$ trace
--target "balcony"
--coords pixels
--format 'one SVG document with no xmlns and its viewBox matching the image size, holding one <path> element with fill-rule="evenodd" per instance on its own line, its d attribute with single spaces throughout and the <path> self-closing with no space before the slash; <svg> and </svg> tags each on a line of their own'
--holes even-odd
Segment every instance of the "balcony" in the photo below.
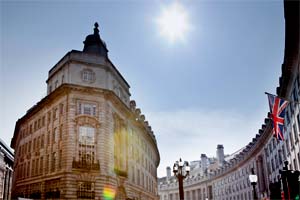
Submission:
<svg viewBox="0 0 300 200">
<path fill-rule="evenodd" d="M 77 193 L 77 198 L 80 199 L 95 199 L 95 192 L 93 191 L 82 191 L 78 190 Z"/>
<path fill-rule="evenodd" d="M 114 167 L 114 171 L 116 175 L 127 178 L 128 176 L 128 175 L 127 171 L 122 170 L 115 168 Z"/>
<path fill-rule="evenodd" d="M 72 168 L 84 170 L 100 170 L 100 165 L 98 160 L 97 163 L 93 163 L 81 161 L 77 161 L 73 160 L 72 164 Z"/>
</svg>

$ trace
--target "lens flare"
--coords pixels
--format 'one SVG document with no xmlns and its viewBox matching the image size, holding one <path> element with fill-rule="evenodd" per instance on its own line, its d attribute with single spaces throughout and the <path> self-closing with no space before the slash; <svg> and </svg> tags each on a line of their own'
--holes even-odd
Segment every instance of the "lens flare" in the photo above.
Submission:
<svg viewBox="0 0 300 200">
<path fill-rule="evenodd" d="M 103 190 L 103 196 L 104 200 L 114 200 L 115 196 L 115 191 L 112 187 L 108 186 L 105 186 Z"/>
<path fill-rule="evenodd" d="M 163 7 L 161 15 L 156 19 L 159 28 L 160 34 L 173 43 L 174 41 L 179 40 L 184 41 L 186 34 L 190 31 L 191 27 L 190 23 L 189 22 L 189 17 L 188 13 L 184 7 L 179 2 L 175 2 L 167 7 Z"/>
</svg>

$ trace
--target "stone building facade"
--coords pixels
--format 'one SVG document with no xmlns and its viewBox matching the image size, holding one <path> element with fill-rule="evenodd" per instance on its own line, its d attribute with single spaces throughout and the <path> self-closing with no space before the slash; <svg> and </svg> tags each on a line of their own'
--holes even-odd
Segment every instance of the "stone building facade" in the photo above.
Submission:
<svg viewBox="0 0 300 200">
<path fill-rule="evenodd" d="M 282 74 L 279 80 L 279 85 L 276 92 L 279 97 L 287 99 L 291 101 L 287 109 L 285 120 L 285 124 L 284 141 L 279 141 L 272 136 L 272 126 L 269 117 L 265 118 L 263 124 L 251 142 L 236 153 L 227 158 L 222 166 L 208 170 L 203 174 L 193 175 L 193 170 L 191 167 L 191 175 L 184 181 L 185 199 L 192 200 L 203 200 L 207 199 L 222 200 L 253 200 L 253 190 L 249 180 L 252 167 L 258 178 L 256 189 L 258 198 L 270 198 L 270 183 L 278 182 L 279 170 L 283 169 L 284 161 L 289 161 L 289 169 L 296 170 L 300 170 L 300 157 L 299 153 L 300 149 L 300 103 L 300 30 L 299 13 L 300 5 L 299 1 L 284 1 L 285 31 L 285 39 L 284 60 L 282 66 Z M 178 200 L 178 183 L 174 177 L 169 177 L 169 179 L 159 178 L 159 194 L 161 200 Z M 217 157 L 223 157 L 218 154 Z"/>
<path fill-rule="evenodd" d="M 84 51 L 71 50 L 49 71 L 47 82 L 47 96 L 31 108 L 22 118 L 17 121 L 11 147 L 15 149 L 15 157 L 13 187 L 13 196 L 46 199 L 56 198 L 65 199 L 104 199 L 106 190 L 112 193 L 116 199 L 157 199 L 157 168 L 160 162 L 160 158 L 155 137 L 151 128 L 141 111 L 130 98 L 129 85 L 108 57 L 106 44 L 100 37 L 97 22 L 93 34 L 87 36 L 84 42 Z"/>
<path fill-rule="evenodd" d="M 13 172 L 14 154 L 9 147 L 5 144 L 3 140 L 0 139 L 0 200 L 11 199 L 11 194 L 12 182 Z"/>
</svg>

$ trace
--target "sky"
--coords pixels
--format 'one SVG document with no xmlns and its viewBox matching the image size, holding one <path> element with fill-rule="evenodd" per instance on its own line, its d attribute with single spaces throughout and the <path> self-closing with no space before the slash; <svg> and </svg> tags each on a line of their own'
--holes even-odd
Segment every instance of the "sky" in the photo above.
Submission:
<svg viewBox="0 0 300 200">
<path fill-rule="evenodd" d="M 223 144 L 225 154 L 231 154 L 249 143 L 261 127 L 268 112 L 267 96 L 263 92 L 275 93 L 284 56 L 284 18 L 282 1 L 234 0 L 187 0 L 177 1 L 185 11 L 190 27 L 181 40 L 171 41 L 161 33 L 161 28 L 157 22 L 163 11 L 176 2 L 171 0 L 165 1 L 136 0 L 126 1 L 94 1 L 90 0 L 38 1 L 1 1 L 0 2 L 0 101 L 1 105 L 0 116 L 0 137 L 9 145 L 13 134 L 15 122 L 25 114 L 27 110 L 46 95 L 46 81 L 48 72 L 69 50 L 82 50 L 85 37 L 93 32 L 93 24 L 99 22 L 100 35 L 107 45 L 110 59 L 130 85 L 131 99 L 135 100 L 152 127 L 156 137 L 161 159 L 158 171 L 158 177 L 165 176 L 165 169 L 180 158 L 190 161 L 200 159 L 200 154 L 205 153 L 210 157 L 215 156 L 217 144 Z"/>
</svg>

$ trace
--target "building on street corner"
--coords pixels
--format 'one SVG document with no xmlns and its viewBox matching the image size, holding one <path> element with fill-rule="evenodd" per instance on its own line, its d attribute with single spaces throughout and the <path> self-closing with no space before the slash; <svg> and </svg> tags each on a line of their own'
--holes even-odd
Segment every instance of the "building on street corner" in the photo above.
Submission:
<svg viewBox="0 0 300 200">
<path fill-rule="evenodd" d="M 153 200 L 158 199 L 157 190 L 157 169 L 160 159 L 155 136 L 148 122 L 134 101 L 130 99 L 129 85 L 107 56 L 108 50 L 104 41 L 100 38 L 98 24 L 95 23 L 94 33 L 85 38 L 83 51 L 71 50 L 49 71 L 47 82 L 47 96 L 27 111 L 25 115 L 16 122 L 14 134 L 10 145 L 15 151 L 15 157 L 12 193 L 13 198 L 20 197 L 40 199 L 103 199 L 109 195 L 121 200 L 130 199 L 140 199 Z"/>
<path fill-rule="evenodd" d="M 282 178 L 280 171 L 285 167 L 284 161 L 288 161 L 288 169 L 296 171 L 300 169 L 300 103 L 300 25 L 299 13 L 300 5 L 299 1 L 284 1 L 285 33 L 285 42 L 284 57 L 282 67 L 282 74 L 279 80 L 279 87 L 277 87 L 277 96 L 291 101 L 288 106 L 285 117 L 285 124 L 284 141 L 278 141 L 272 134 L 272 125 L 267 113 L 263 123 L 261 127 L 250 142 L 243 148 L 228 157 L 222 155 L 222 147 L 218 145 L 217 156 L 218 167 L 211 167 L 211 170 L 203 170 L 203 165 L 206 169 L 215 164 L 211 163 L 203 162 L 202 155 L 200 164 L 195 167 L 191 167 L 190 176 L 184 181 L 185 199 L 192 200 L 203 200 L 207 199 L 222 200 L 250 200 L 254 199 L 253 188 L 250 182 L 249 177 L 253 168 L 258 178 L 256 186 L 256 194 L 259 199 L 269 199 L 271 195 L 272 189 Z M 158 189 L 161 200 L 178 200 L 178 183 L 173 176 L 169 176 L 158 179 Z M 281 187 L 280 191 L 284 191 L 283 185 Z M 219 161 L 224 157 L 224 162 Z"/>
</svg>

